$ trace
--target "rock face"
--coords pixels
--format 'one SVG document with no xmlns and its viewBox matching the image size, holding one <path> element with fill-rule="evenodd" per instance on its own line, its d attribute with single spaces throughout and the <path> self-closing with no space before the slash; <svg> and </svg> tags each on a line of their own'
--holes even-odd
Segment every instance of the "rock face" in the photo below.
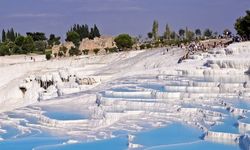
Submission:
<svg viewBox="0 0 250 150">
<path fill-rule="evenodd" d="M 102 36 L 99 38 L 97 37 L 92 40 L 88 39 L 83 39 L 81 43 L 80 42 L 80 46 L 79 49 L 82 50 L 87 50 L 85 49 L 89 50 L 89 53 L 93 53 L 94 48 L 95 49 L 99 49 L 103 52 L 105 52 L 104 49 L 107 48 L 111 48 L 116 47 L 114 40 L 114 39 L 115 38 L 106 36 Z"/>
<path fill-rule="evenodd" d="M 69 94 L 81 92 L 82 91 L 92 87 L 100 83 L 100 77 L 94 76 L 87 76 L 75 75 L 77 74 L 68 70 L 61 70 L 58 72 L 46 73 L 42 75 L 38 75 L 34 76 L 32 75 L 24 80 L 22 82 L 19 86 L 19 92 L 22 93 L 23 97 L 27 99 L 38 100 L 45 100 Z"/>
<path fill-rule="evenodd" d="M 101 50 L 97 53 L 103 53 L 105 52 L 105 48 L 111 48 L 116 47 L 116 45 L 114 41 L 114 38 L 110 36 L 102 36 L 99 38 L 100 37 L 95 37 L 93 40 L 91 39 L 86 38 L 81 41 L 79 48 L 80 51 L 87 50 L 89 50 L 89 54 L 94 54 L 94 49 L 98 49 Z M 64 55 L 69 56 L 69 51 L 71 47 L 75 47 L 75 45 L 71 42 L 67 42 L 59 45 L 54 45 L 52 48 L 52 54 L 58 54 L 60 50 L 61 47 L 66 47 L 67 49 L 66 54 Z"/>
<path fill-rule="evenodd" d="M 66 56 L 69 56 L 69 49 L 70 51 L 71 47 L 75 47 L 76 46 L 72 43 L 74 42 L 65 42 L 65 43 L 58 45 L 54 45 L 52 48 L 52 54 L 58 54 L 60 50 L 61 47 L 66 47 L 67 51 L 66 52 Z"/>
</svg>

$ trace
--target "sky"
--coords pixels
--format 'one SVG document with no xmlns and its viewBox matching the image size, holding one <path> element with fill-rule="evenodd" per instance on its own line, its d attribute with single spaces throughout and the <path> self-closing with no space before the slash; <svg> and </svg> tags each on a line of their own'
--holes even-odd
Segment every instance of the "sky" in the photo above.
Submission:
<svg viewBox="0 0 250 150">
<path fill-rule="evenodd" d="M 198 28 L 202 29 L 209 28 L 220 33 L 226 28 L 228 28 L 234 32 L 234 23 L 237 18 L 244 15 L 246 10 L 250 10 L 250 0 L 0 0 L 0 30 L 4 29 L 8 29 L 12 27 L 18 32 L 24 34 L 27 32 L 45 32 L 48 36 L 51 32 L 64 38 L 66 31 L 75 23 L 92 25 L 96 23 L 103 35 L 116 35 L 122 33 L 128 33 L 136 36 L 141 35 L 145 35 L 152 30 L 153 20 L 158 20 L 160 32 L 163 32 L 165 25 L 168 23 L 172 30 L 176 30 L 178 33 L 178 29 L 187 27 L 194 30 L 194 29 Z"/>
</svg>

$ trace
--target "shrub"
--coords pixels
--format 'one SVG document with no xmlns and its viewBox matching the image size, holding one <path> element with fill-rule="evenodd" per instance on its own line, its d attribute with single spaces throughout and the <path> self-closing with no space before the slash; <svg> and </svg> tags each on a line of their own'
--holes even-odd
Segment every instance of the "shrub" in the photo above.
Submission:
<svg viewBox="0 0 250 150">
<path fill-rule="evenodd" d="M 148 43 L 147 45 L 146 43 L 146 48 L 148 49 L 152 48 L 152 45 Z"/>
<path fill-rule="evenodd" d="M 63 46 L 59 48 L 59 51 L 62 51 L 65 55 L 67 52 L 67 48 L 64 46 Z"/>
<path fill-rule="evenodd" d="M 60 57 L 64 56 L 64 52 L 63 51 L 59 51 L 58 54 L 59 58 Z"/>
<path fill-rule="evenodd" d="M 50 53 L 46 53 L 46 57 L 45 55 L 46 59 L 46 60 L 50 60 L 52 56 L 51 55 Z"/>
<path fill-rule="evenodd" d="M 113 53 L 114 52 L 118 52 L 118 51 L 117 47 L 112 47 L 114 48 L 109 48 L 109 52 Z"/>
<path fill-rule="evenodd" d="M 100 49 L 97 48 L 93 50 L 96 55 L 97 55 L 100 50 Z"/>
<path fill-rule="evenodd" d="M 143 48 L 144 50 L 146 46 L 143 44 L 141 45 L 140 46 L 141 51 Z"/>
<path fill-rule="evenodd" d="M 70 56 L 72 56 L 76 55 L 77 56 L 81 54 L 80 50 L 77 48 L 71 47 L 71 49 L 69 51 Z"/>
<path fill-rule="evenodd" d="M 88 49 L 84 49 L 86 50 L 82 50 L 82 51 L 84 55 L 88 55 L 89 51 Z"/>
<path fill-rule="evenodd" d="M 0 56 L 10 55 L 9 47 L 6 45 L 2 44 L 1 46 L 0 44 Z"/>
<path fill-rule="evenodd" d="M 115 40 L 117 47 L 121 50 L 126 50 L 132 48 L 133 42 L 133 40 L 131 36 L 127 34 L 121 34 L 115 38 Z"/>
</svg>

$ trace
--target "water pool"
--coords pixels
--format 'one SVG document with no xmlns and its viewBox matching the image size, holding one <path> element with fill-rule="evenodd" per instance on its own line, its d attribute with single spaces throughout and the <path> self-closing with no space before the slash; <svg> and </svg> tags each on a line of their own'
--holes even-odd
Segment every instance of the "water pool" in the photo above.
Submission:
<svg viewBox="0 0 250 150">
<path fill-rule="evenodd" d="M 80 113 L 74 112 L 70 112 L 58 110 L 50 110 L 48 111 L 47 111 L 43 114 L 46 116 L 52 119 L 61 120 L 80 120 L 89 118 L 87 116 L 87 115 L 82 114 Z"/>
</svg>

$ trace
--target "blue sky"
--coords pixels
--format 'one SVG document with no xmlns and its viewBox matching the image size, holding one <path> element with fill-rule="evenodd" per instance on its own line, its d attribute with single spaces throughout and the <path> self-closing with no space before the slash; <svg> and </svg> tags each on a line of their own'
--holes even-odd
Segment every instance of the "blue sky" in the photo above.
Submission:
<svg viewBox="0 0 250 150">
<path fill-rule="evenodd" d="M 116 35 L 120 33 L 129 33 L 135 35 L 144 35 L 151 30 L 153 20 L 155 19 L 159 21 L 161 30 L 163 30 L 166 23 L 168 23 L 172 29 L 177 31 L 181 28 L 185 28 L 186 26 L 192 29 L 201 28 L 201 29 L 210 28 L 220 33 L 223 29 L 228 28 L 232 30 L 235 19 L 245 14 L 245 10 L 250 9 L 250 0 L 0 0 L 0 29 L 14 27 L 15 30 L 23 34 L 29 31 L 39 31 L 47 33 L 54 33 L 61 36 L 65 36 L 65 33 L 72 24 L 76 23 L 94 25 L 92 24 L 97 24 L 103 34 L 112 35 Z"/>
</svg>

